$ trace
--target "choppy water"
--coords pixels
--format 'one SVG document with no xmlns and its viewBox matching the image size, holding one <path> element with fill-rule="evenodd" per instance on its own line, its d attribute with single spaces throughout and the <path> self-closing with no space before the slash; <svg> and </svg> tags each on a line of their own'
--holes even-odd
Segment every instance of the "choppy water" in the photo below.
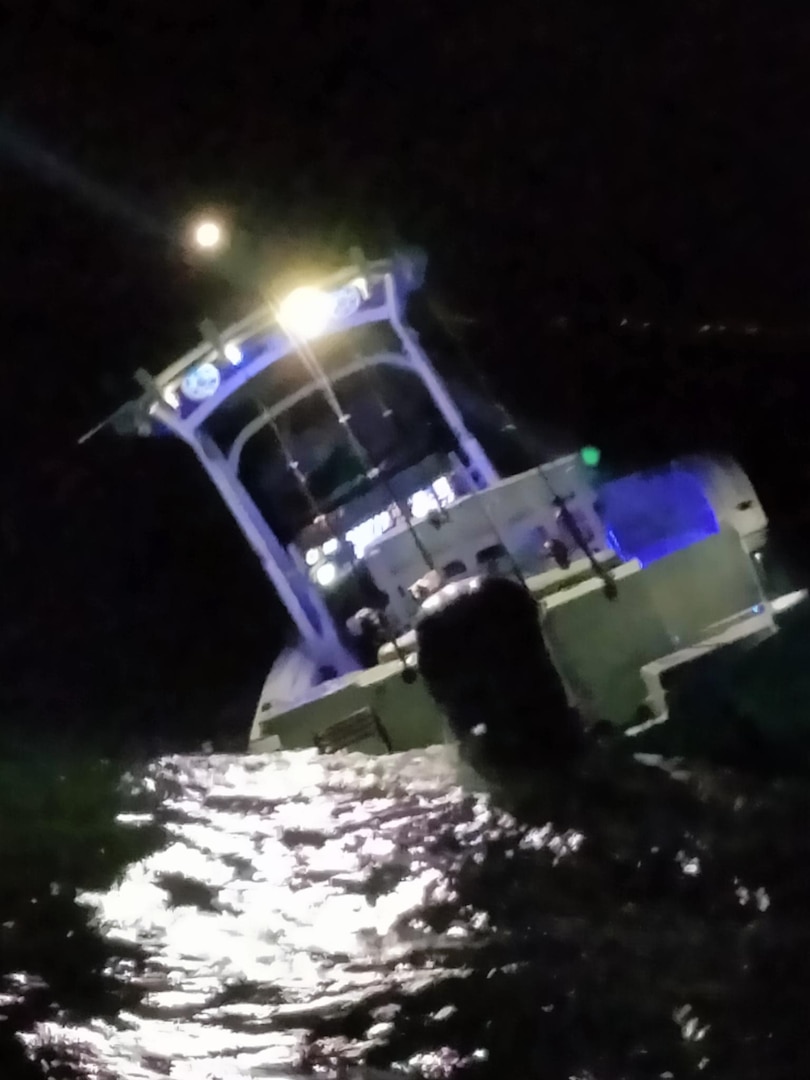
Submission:
<svg viewBox="0 0 810 1080">
<path fill-rule="evenodd" d="M 534 1077 L 565 1080 L 707 1077 L 809 1076 L 803 1043 L 810 1000 L 810 799 L 800 787 L 714 776 L 673 779 L 656 769 L 595 767 L 575 781 L 547 776 L 512 814 L 460 785 L 456 759 L 446 747 L 423 752 L 375 759 L 355 754 L 325 758 L 309 752 L 261 757 L 179 757 L 159 761 L 115 795 L 112 772 L 76 765 L 21 789 L 0 833 L 4 864 L 24 879 L 0 884 L 1 933 L 0 1060 L 2 1080 L 23 1074 L 34 1056 L 54 1075 L 129 1080 L 317 1076 Z"/>
</svg>

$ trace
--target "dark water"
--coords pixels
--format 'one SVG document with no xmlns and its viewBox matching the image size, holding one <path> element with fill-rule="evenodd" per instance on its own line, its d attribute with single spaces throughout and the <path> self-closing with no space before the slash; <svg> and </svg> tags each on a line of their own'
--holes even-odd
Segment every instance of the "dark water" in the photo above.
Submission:
<svg viewBox="0 0 810 1080">
<path fill-rule="evenodd" d="M 805 1047 L 810 1001 L 810 796 L 801 784 L 697 773 L 676 779 L 657 769 L 594 760 L 575 777 L 539 777 L 508 812 L 462 785 L 452 751 L 440 747 L 417 755 L 320 757 L 310 752 L 265 757 L 178 757 L 157 761 L 136 777 L 98 764 L 28 759 L 1 767 L 0 1077 L 92 1077 L 98 1080 L 228 1080 L 239 1077 L 539 1077 L 557 1080 L 711 1077 L 801 1077 L 810 1075 Z"/>
</svg>

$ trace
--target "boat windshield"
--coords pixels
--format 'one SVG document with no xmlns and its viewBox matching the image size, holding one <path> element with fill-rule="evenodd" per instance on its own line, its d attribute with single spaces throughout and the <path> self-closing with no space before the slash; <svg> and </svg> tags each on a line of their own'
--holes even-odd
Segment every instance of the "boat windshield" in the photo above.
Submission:
<svg viewBox="0 0 810 1080">
<path fill-rule="evenodd" d="M 411 372 L 381 364 L 352 373 L 334 384 L 336 395 L 365 454 L 356 454 L 346 430 L 319 389 L 300 400 L 275 419 L 257 428 L 246 442 L 239 459 L 239 479 L 282 541 L 289 542 L 320 514 L 331 512 L 364 494 L 380 488 L 382 480 L 392 477 L 436 453 L 453 449 L 453 439 L 420 379 Z M 380 475 L 366 476 L 369 464 Z M 387 506 L 391 495 L 379 494 Z"/>
<path fill-rule="evenodd" d="M 403 360 L 402 343 L 388 323 L 380 322 L 330 335 L 309 344 L 323 370 L 329 376 L 341 408 L 349 415 L 351 427 L 370 461 L 359 460 L 344 429 L 308 369 L 305 358 L 293 352 L 278 359 L 226 399 L 203 424 L 203 430 L 226 455 L 238 452 L 238 476 L 264 517 L 284 544 L 293 541 L 319 516 L 359 501 L 368 518 L 388 510 L 392 504 L 391 489 L 384 481 L 402 479 L 403 497 L 430 484 L 447 466 L 447 454 L 458 448 L 421 379 L 411 370 L 396 365 Z M 490 450 L 497 467 L 506 475 L 531 466 L 531 462 L 512 434 L 500 430 L 504 423 L 497 409 L 460 386 L 453 393 L 472 431 Z M 365 475 L 368 462 L 382 474 L 373 481 Z"/>
</svg>

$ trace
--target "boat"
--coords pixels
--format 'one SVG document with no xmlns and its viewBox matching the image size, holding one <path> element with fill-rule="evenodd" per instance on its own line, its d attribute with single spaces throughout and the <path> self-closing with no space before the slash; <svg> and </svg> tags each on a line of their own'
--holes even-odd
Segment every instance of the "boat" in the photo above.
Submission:
<svg viewBox="0 0 810 1080">
<path fill-rule="evenodd" d="M 779 632 L 780 614 L 806 594 L 780 594 L 768 578 L 768 518 L 748 476 L 733 458 L 698 454 L 635 472 L 607 473 L 592 447 L 512 471 L 500 466 L 408 319 L 409 301 L 425 285 L 426 257 L 408 249 L 375 261 L 355 253 L 350 265 L 314 284 L 303 284 L 226 329 L 203 323 L 200 344 L 155 376 L 137 372 L 140 393 L 109 419 L 118 434 L 176 437 L 187 444 L 224 501 L 290 616 L 291 639 L 273 663 L 261 691 L 246 743 L 251 753 L 316 747 L 323 752 L 350 749 L 383 753 L 428 747 L 448 738 L 448 709 L 420 664 L 420 648 L 431 625 L 452 625 L 448 613 L 492 595 L 492 581 L 513 581 L 530 600 L 538 639 L 568 706 L 586 719 L 629 732 L 666 717 L 674 684 L 688 667 L 729 646 L 755 646 Z M 504 634 L 504 622 L 488 615 L 490 635 L 473 656 L 472 638 L 457 621 L 451 648 L 456 682 L 486 668 Z"/>
</svg>

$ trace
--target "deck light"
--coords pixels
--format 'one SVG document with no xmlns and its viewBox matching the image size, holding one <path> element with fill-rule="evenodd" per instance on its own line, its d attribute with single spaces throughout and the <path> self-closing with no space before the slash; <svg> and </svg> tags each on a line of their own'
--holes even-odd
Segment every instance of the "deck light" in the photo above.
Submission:
<svg viewBox="0 0 810 1080">
<path fill-rule="evenodd" d="M 315 573 L 316 580 L 319 585 L 323 587 L 328 587 L 334 582 L 337 575 L 337 570 L 334 563 L 328 562 L 323 562 L 317 569 Z"/>
</svg>

